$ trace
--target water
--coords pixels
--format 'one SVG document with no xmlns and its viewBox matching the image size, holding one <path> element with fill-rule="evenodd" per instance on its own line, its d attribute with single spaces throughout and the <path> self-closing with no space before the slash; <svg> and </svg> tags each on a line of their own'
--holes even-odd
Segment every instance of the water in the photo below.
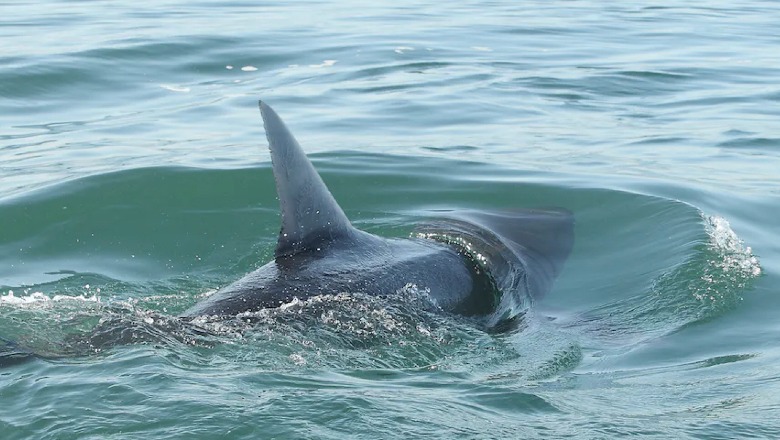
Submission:
<svg viewBox="0 0 780 440">
<path fill-rule="evenodd" d="M 611 438 L 774 438 L 780 436 L 780 380 L 777 313 L 780 308 L 780 212 L 778 3 L 768 1 L 632 3 L 574 2 L 379 2 L 369 6 L 356 2 L 170 2 L 150 6 L 120 2 L 53 2 L 0 5 L 0 336 L 50 354 L 65 354 L 97 328 L 131 327 L 137 343 L 49 361 L 35 361 L 0 368 L 0 436 L 4 438 Z M 253 326 L 203 321 L 207 334 L 185 331 L 172 316 L 271 258 L 279 220 L 272 175 L 256 102 L 260 97 L 273 105 L 291 127 L 349 217 L 360 228 L 383 236 L 407 236 L 417 222 L 439 209 L 559 206 L 573 210 L 577 221 L 575 249 L 552 293 L 533 307 L 517 331 L 487 334 L 465 319 L 433 313 L 412 290 L 389 302 L 356 294 L 316 298 L 260 314 Z"/>
</svg>

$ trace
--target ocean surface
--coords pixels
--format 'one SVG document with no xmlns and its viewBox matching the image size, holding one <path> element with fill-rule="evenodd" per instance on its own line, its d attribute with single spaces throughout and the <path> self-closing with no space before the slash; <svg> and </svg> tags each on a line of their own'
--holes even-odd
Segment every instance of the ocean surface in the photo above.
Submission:
<svg viewBox="0 0 780 440">
<path fill-rule="evenodd" d="M 0 3 L 0 340 L 0 439 L 71 439 L 618 438 L 697 439 L 780 438 L 780 3 L 771 0 L 632 2 L 567 1 L 355 2 L 177 1 L 45 1 Z M 259 315 L 258 323 L 202 322 L 202 333 L 183 329 L 175 315 L 271 259 L 279 226 L 278 204 L 257 99 L 267 101 L 283 117 L 356 227 L 387 237 L 408 237 L 415 225 L 442 210 L 562 207 L 575 213 L 575 247 L 551 293 L 531 307 L 518 329 L 487 333 L 467 319 L 434 311 L 412 290 L 382 300 L 356 291 L 295 302 Z M 115 344 L 100 330 L 114 325 L 126 330 L 132 343 Z M 42 357 L 22 363 L 15 356 L 29 350 Z"/>
</svg>

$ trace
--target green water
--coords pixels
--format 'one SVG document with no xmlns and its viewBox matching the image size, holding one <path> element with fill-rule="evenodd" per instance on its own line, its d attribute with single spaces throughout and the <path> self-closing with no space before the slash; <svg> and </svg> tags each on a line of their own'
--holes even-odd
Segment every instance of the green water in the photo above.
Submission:
<svg viewBox="0 0 780 440">
<path fill-rule="evenodd" d="M 0 246 L 0 337 L 51 357 L 0 368 L 0 439 L 172 438 L 775 438 L 780 435 L 778 323 L 780 257 L 779 58 L 776 25 L 780 7 L 769 1 L 611 5 L 594 2 L 467 2 L 444 7 L 438 3 L 335 3 L 161 2 L 150 8 L 113 2 L 55 2 L 0 7 Z M 488 334 L 466 318 L 435 313 L 413 289 L 381 300 L 355 292 L 303 301 L 257 314 L 255 324 L 201 320 L 202 333 L 183 328 L 174 317 L 196 301 L 271 260 L 279 227 L 278 204 L 256 100 L 267 100 L 288 123 L 355 227 L 380 235 L 401 238 L 439 210 L 560 206 L 576 215 L 575 248 L 552 292 L 529 310 L 518 329 L 508 333 Z M 129 330 L 131 345 L 97 344 L 115 325 Z"/>
</svg>

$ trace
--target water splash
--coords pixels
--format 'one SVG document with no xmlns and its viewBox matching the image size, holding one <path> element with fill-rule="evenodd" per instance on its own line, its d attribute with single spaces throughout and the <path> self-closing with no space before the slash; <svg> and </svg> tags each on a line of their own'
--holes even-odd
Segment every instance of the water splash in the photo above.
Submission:
<svg viewBox="0 0 780 440">
<path fill-rule="evenodd" d="M 98 295 L 101 292 L 99 288 L 93 292 L 89 292 L 89 287 L 87 284 L 86 288 L 88 292 L 77 296 L 56 294 L 51 296 L 39 291 L 31 291 L 27 289 L 24 290 L 22 296 L 17 296 L 13 290 L 9 290 L 5 293 L 0 293 L 0 306 L 6 305 L 13 306 L 20 306 L 39 305 L 67 301 L 78 301 L 99 303 L 100 299 Z"/>
<path fill-rule="evenodd" d="M 587 334 L 609 347 L 621 350 L 679 330 L 690 325 L 710 320 L 729 312 L 738 306 L 744 293 L 762 272 L 759 260 L 734 231 L 726 219 L 700 213 L 704 233 L 686 260 L 670 268 L 655 279 L 649 289 L 640 294 L 598 306 L 582 314 L 566 327 L 580 334 Z"/>
<path fill-rule="evenodd" d="M 742 298 L 742 293 L 754 279 L 761 275 L 762 271 L 759 260 L 752 252 L 751 247 L 745 245 L 732 228 L 727 220 L 718 216 L 710 216 L 702 214 L 705 228 L 709 240 L 705 256 L 698 279 L 690 279 L 685 285 L 691 296 L 703 306 L 699 311 L 697 319 L 704 319 L 716 316 L 735 306 Z"/>
<path fill-rule="evenodd" d="M 746 278 L 754 278 L 759 276 L 763 272 L 758 259 L 752 252 L 752 248 L 745 245 L 733 230 L 727 220 L 721 217 L 704 215 L 706 231 L 710 237 L 712 247 L 723 257 L 721 261 L 713 261 L 712 264 L 718 267 L 724 272 L 735 272 Z"/>
</svg>

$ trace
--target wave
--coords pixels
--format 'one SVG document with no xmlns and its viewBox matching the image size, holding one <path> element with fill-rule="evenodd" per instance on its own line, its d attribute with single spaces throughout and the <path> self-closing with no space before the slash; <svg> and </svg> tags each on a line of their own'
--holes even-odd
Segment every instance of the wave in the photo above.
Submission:
<svg viewBox="0 0 780 440">
<path fill-rule="evenodd" d="M 255 360 L 271 368 L 334 366 L 362 368 L 419 368 L 452 366 L 467 362 L 500 363 L 520 352 L 535 353 L 518 368 L 526 379 L 545 377 L 574 367 L 584 358 L 583 345 L 614 354 L 732 311 L 762 271 L 758 258 L 745 246 L 724 218 L 705 215 L 695 207 L 675 200 L 636 193 L 555 183 L 548 175 L 518 175 L 495 168 L 487 179 L 485 165 L 433 159 L 341 153 L 314 157 L 318 169 L 357 227 L 382 236 L 408 236 L 418 220 L 434 216 L 438 209 L 562 206 L 572 211 L 577 221 L 575 248 L 553 292 L 526 315 L 513 333 L 493 336 L 482 332 L 467 319 L 433 312 L 418 294 L 403 293 L 389 301 L 356 293 L 316 298 L 227 323 L 202 322 L 193 328 L 179 324 L 174 316 L 204 296 L 268 261 L 271 257 L 279 222 L 272 174 L 268 166 L 231 170 L 162 167 L 133 169 L 74 180 L 2 201 L 0 256 L 0 337 L 22 342 L 36 352 L 70 355 L 78 347 L 101 351 L 117 342 L 114 334 L 132 328 L 130 342 L 174 344 L 175 351 L 226 345 L 224 356 Z M 497 357 L 474 359 L 467 348 L 476 344 L 494 348 Z"/>
</svg>

